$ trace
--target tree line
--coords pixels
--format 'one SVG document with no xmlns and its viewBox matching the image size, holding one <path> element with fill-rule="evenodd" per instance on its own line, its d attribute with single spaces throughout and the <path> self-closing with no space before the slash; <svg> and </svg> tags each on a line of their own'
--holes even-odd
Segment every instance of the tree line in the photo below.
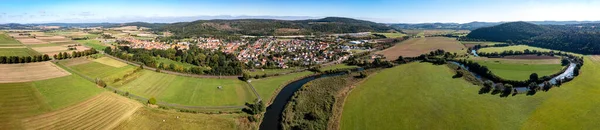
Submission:
<svg viewBox="0 0 600 130">
<path fill-rule="evenodd" d="M 75 58 L 79 57 L 86 56 L 98 53 L 98 51 L 92 48 L 93 49 L 90 49 L 82 51 L 74 51 L 69 54 L 70 53 L 64 52 L 63 52 L 53 55 L 53 58 L 59 60 L 64 59 Z"/>
<path fill-rule="evenodd" d="M 221 51 L 216 51 L 198 48 L 199 47 L 191 45 L 188 50 L 183 50 L 176 48 L 172 48 L 163 50 L 157 49 L 148 50 L 139 48 L 134 49 L 127 46 L 120 46 L 114 49 L 108 47 L 103 51 L 106 53 L 125 60 L 131 61 L 140 62 L 147 66 L 162 69 L 167 69 L 180 72 L 198 74 L 223 75 L 238 75 L 242 73 L 242 65 L 233 54 L 227 54 Z M 188 63 L 196 66 L 183 69 L 183 66 L 158 64 L 157 65 L 156 57 L 163 57 L 177 62 Z"/>
<path fill-rule="evenodd" d="M 0 64 L 8 64 L 25 63 L 38 62 L 47 61 L 51 60 L 49 56 L 46 54 L 42 55 L 26 56 L 0 56 Z"/>
</svg>

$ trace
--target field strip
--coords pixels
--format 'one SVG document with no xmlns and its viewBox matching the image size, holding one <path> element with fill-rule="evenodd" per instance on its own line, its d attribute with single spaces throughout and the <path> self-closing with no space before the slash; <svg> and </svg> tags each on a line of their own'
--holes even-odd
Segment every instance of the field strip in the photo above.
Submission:
<svg viewBox="0 0 600 130">
<path fill-rule="evenodd" d="M 50 62 L 39 62 L 35 63 L 13 64 L 0 64 L 0 73 L 3 73 L 0 76 L 0 83 L 24 82 L 34 81 L 41 80 L 49 79 L 66 76 L 70 75 L 72 74 L 68 72 Z"/>
<path fill-rule="evenodd" d="M 121 96 L 108 92 L 104 92 L 83 102 L 52 112 L 27 118 L 22 120 L 25 129 L 30 129 L 111 129 L 115 127 L 134 113 L 142 106 L 141 104 Z"/>
<path fill-rule="evenodd" d="M 28 48 L 25 46 L 0 46 L 0 48 Z"/>
</svg>

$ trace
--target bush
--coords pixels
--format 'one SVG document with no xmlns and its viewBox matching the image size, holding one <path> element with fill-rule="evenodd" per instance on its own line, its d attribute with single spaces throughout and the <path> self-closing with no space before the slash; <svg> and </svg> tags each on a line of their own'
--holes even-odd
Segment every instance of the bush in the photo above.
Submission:
<svg viewBox="0 0 600 130">
<path fill-rule="evenodd" d="M 157 101 L 156 100 L 153 96 L 152 99 L 151 97 L 148 101 L 148 104 L 154 104 L 152 105 L 156 104 Z"/>
</svg>

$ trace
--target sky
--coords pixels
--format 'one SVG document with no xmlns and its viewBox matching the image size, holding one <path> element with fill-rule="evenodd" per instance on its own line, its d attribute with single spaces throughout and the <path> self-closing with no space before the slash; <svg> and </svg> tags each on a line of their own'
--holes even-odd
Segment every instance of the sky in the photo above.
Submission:
<svg viewBox="0 0 600 130">
<path fill-rule="evenodd" d="M 373 21 L 383 23 L 424 23 L 443 22 L 464 23 L 476 21 L 485 22 L 514 21 L 595 21 L 600 20 L 600 0 L 167 0 L 79 0 L 3 0 L 0 6 L 0 23 L 48 23 L 52 22 L 75 23 L 87 23 L 114 22 L 118 23 L 139 21 L 146 22 L 183 22 L 201 19 L 267 18 L 291 20 L 302 19 L 313 19 L 333 16 L 338 17 L 346 17 Z"/>
</svg>

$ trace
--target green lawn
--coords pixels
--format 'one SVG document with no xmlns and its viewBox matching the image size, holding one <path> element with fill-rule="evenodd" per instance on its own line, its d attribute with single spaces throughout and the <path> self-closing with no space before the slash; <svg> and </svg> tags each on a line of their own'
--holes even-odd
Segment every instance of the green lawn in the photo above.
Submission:
<svg viewBox="0 0 600 130">
<path fill-rule="evenodd" d="M 319 70 L 324 71 L 330 70 L 341 69 L 355 68 L 359 67 L 357 66 L 352 65 L 352 66 L 344 64 L 334 64 L 336 65 L 325 66 L 327 67 L 323 67 Z"/>
<path fill-rule="evenodd" d="M 50 106 L 53 110 L 57 110 L 85 100 L 103 91 L 104 90 L 98 87 L 93 83 L 76 75 L 71 75 L 69 76 L 33 82 L 33 84 L 43 96 L 45 100 Z"/>
<path fill-rule="evenodd" d="M 270 100 L 276 90 L 284 85 L 290 81 L 298 78 L 301 77 L 313 74 L 313 72 L 307 71 L 303 71 L 305 72 L 301 72 L 284 75 L 280 76 L 270 77 L 262 79 L 252 79 L 251 83 L 263 100 L 267 101 Z"/>
<path fill-rule="evenodd" d="M 600 127 L 600 102 L 600 85 L 594 82 L 600 79 L 600 63 L 593 62 L 586 58 L 581 75 L 572 81 L 558 88 L 554 88 L 547 92 L 539 92 L 532 96 L 520 95 L 503 98 L 498 95 L 478 94 L 479 87 L 471 84 L 460 78 L 453 79 L 454 72 L 444 65 L 435 66 L 428 63 L 411 63 L 384 70 L 370 77 L 351 92 L 346 101 L 340 125 L 342 129 L 595 129 Z"/>
<path fill-rule="evenodd" d="M 505 79 L 514 80 L 528 80 L 531 73 L 537 73 L 539 77 L 551 75 L 560 71 L 560 70 L 564 67 L 559 64 L 514 64 L 506 63 L 486 62 L 477 62 L 484 66 L 487 66 L 489 70 L 496 75 L 501 77 Z"/>
<path fill-rule="evenodd" d="M 102 43 L 98 40 L 77 40 L 75 41 L 84 45 L 95 49 L 101 51 L 105 49 L 105 48 L 109 46 Z"/>
<path fill-rule="evenodd" d="M 21 43 L 16 40 L 12 38 L 6 34 L 2 32 L 0 32 L 0 45 L 21 45 Z"/>
<path fill-rule="evenodd" d="M 31 56 L 38 55 L 40 54 L 31 49 L 27 48 L 0 48 L 0 56 Z"/>
<path fill-rule="evenodd" d="M 157 101 L 161 101 L 185 105 L 204 106 L 242 105 L 246 102 L 253 102 L 256 98 L 251 91 L 247 84 L 237 79 L 221 79 L 199 78 L 195 78 L 172 75 L 161 73 L 157 73 L 152 71 L 144 70 L 140 76 L 134 80 L 118 88 L 120 89 L 135 94 L 146 97 L 156 97 Z M 221 85 L 221 89 L 217 88 Z"/>
</svg>

